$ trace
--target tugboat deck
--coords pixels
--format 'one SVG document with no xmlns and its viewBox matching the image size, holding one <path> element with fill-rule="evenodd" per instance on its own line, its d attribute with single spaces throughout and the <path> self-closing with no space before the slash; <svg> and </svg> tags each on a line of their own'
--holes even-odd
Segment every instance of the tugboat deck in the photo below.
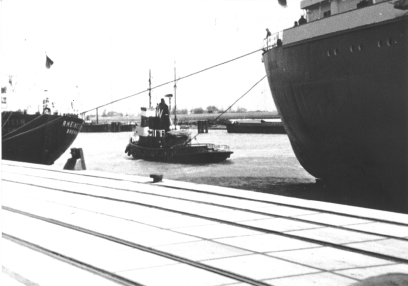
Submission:
<svg viewBox="0 0 408 286">
<path fill-rule="evenodd" d="M 151 178 L 92 171 L 65 171 L 46 166 L 2 160 L 2 258 L 3 270 L 2 281 L 8 285 L 117 285 L 311 285 L 349 285 L 373 276 L 389 273 L 408 273 L 408 215 L 293 198 L 235 189 L 167 180 L 153 183 Z"/>
</svg>

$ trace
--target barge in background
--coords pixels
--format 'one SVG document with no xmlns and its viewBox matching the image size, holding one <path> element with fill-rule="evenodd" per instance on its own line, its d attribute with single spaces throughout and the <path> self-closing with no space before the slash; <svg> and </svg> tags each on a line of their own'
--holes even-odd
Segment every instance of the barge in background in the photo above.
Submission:
<svg viewBox="0 0 408 286">
<path fill-rule="evenodd" d="M 248 119 L 240 120 L 228 120 L 230 121 L 226 126 L 228 133 L 249 133 L 272 134 L 286 134 L 284 127 L 282 123 L 281 119 L 266 119 L 258 120 Z"/>
<path fill-rule="evenodd" d="M 130 132 L 135 131 L 137 123 L 131 123 L 113 122 L 109 122 L 111 123 L 99 124 L 89 124 L 87 123 L 83 124 L 81 131 L 82 132 L 90 133 L 90 132 L 94 133 L 99 132 Z"/>
<path fill-rule="evenodd" d="M 272 94 L 294 151 L 300 163 L 310 174 L 325 181 L 338 181 L 372 183 L 372 192 L 388 194 L 398 203 L 408 210 L 408 48 L 408 0 L 386 1 L 303 0 L 300 7 L 306 10 L 308 23 L 296 26 L 276 34 L 268 40 L 263 55 L 263 60 Z"/>
</svg>

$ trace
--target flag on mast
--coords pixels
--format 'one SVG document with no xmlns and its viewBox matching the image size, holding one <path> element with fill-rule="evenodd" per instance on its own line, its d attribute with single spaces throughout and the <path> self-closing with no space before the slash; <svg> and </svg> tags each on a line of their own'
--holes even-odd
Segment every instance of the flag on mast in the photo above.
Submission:
<svg viewBox="0 0 408 286">
<path fill-rule="evenodd" d="M 52 66 L 54 62 L 46 55 L 46 68 L 48 68 L 48 69 Z"/>
</svg>

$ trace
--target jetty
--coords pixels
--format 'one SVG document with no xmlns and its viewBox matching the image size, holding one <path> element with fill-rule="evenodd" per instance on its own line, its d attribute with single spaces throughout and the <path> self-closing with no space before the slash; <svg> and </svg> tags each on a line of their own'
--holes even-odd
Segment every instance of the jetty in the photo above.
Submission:
<svg viewBox="0 0 408 286">
<path fill-rule="evenodd" d="M 81 129 L 80 132 L 126 132 L 135 131 L 136 125 L 135 123 L 130 123 L 114 122 L 110 122 L 112 123 L 98 124 L 83 124 Z"/>
<path fill-rule="evenodd" d="M 2 160 L 2 281 L 7 285 L 108 285 L 350 285 L 374 276 L 390 273 L 408 273 L 408 215 L 396 213 L 274 195 L 251 191 L 168 180 L 160 174 L 144 177 L 87 170 L 75 171 L 61 170 L 54 167 Z"/>
<path fill-rule="evenodd" d="M 286 134 L 283 124 L 280 118 L 276 118 L 274 119 L 261 119 L 256 120 L 252 119 L 230 119 L 228 124 L 226 126 L 228 133 L 252 133 L 275 134 Z"/>
</svg>

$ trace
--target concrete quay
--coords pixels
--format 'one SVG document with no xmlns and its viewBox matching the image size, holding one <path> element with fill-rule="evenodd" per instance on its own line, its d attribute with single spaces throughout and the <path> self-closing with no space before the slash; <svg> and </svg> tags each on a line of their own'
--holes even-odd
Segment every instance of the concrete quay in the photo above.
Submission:
<svg viewBox="0 0 408 286">
<path fill-rule="evenodd" d="M 391 273 L 408 274 L 408 215 L 329 203 L 292 198 L 236 189 L 165 180 L 153 183 L 152 178 L 85 170 L 73 171 L 60 170 L 53 167 L 2 160 L 2 185 L 2 245 L 1 256 L 3 285 L 231 285 L 353 285 L 370 277 Z"/>
</svg>

